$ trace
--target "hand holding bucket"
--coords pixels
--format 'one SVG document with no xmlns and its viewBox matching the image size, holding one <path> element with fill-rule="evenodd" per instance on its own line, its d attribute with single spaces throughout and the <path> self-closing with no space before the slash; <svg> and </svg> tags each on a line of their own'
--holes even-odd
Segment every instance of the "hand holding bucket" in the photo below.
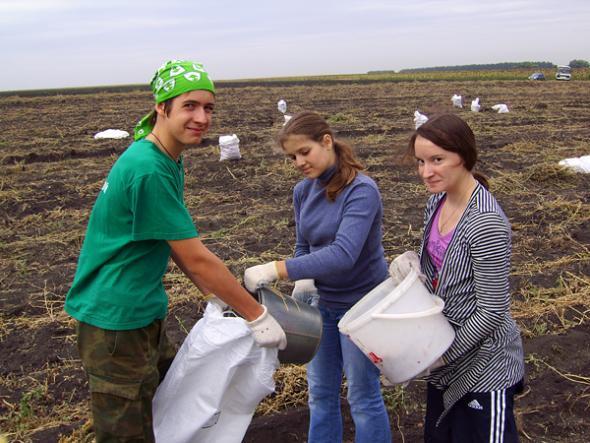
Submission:
<svg viewBox="0 0 590 443">
<path fill-rule="evenodd" d="M 408 251 L 397 256 L 392 262 L 389 268 L 389 273 L 394 283 L 398 285 L 404 280 L 409 273 L 413 270 L 422 277 L 419 257 L 417 253 L 413 251 Z"/>
<path fill-rule="evenodd" d="M 281 363 L 304 364 L 310 361 L 315 354 L 319 346 L 322 330 L 322 322 L 321 315 L 318 309 L 289 296 L 285 296 L 265 286 L 261 286 L 256 291 L 256 296 L 259 302 L 266 307 L 268 311 L 276 320 L 285 332 L 287 339 L 287 345 L 285 349 L 279 351 L 278 358 Z"/>
</svg>

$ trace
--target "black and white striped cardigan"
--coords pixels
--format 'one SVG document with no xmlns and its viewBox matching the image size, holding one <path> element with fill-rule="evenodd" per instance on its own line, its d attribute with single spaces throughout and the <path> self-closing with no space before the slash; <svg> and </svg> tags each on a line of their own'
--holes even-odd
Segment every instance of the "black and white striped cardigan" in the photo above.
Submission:
<svg viewBox="0 0 590 443">
<path fill-rule="evenodd" d="M 457 225 L 444 257 L 442 268 L 437 276 L 426 246 L 435 213 L 445 194 L 436 194 L 430 197 L 425 212 L 425 227 L 420 254 L 422 272 L 427 276 L 427 288 L 443 299 L 445 304 L 443 313 L 455 329 L 456 338 L 443 357 L 445 365 L 430 374 L 428 381 L 444 391 L 445 412 L 440 417 L 439 422 L 455 402 L 469 392 L 488 392 L 509 387 L 521 380 L 524 375 L 523 349 L 519 330 L 510 313 L 509 275 L 511 248 L 511 226 L 496 199 L 479 183 L 471 196 L 467 207 Z"/>
</svg>

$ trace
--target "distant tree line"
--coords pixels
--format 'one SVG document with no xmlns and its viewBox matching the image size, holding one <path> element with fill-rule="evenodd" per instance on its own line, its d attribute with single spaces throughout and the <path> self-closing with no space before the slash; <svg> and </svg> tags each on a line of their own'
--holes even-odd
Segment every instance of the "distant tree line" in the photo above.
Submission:
<svg viewBox="0 0 590 443">
<path fill-rule="evenodd" d="M 506 62 L 490 64 L 476 64 L 452 66 L 429 67 L 425 68 L 417 68 L 400 70 L 401 73 L 425 72 L 434 71 L 469 71 L 492 70 L 530 69 L 552 68 L 555 66 L 553 63 L 545 61 L 526 61 L 524 62 Z"/>
<path fill-rule="evenodd" d="M 554 68 L 557 66 L 551 62 L 543 61 L 525 61 L 523 62 L 506 62 L 490 64 L 472 64 L 466 65 L 444 66 L 417 68 L 403 69 L 398 72 L 401 73 L 414 73 L 440 71 L 484 71 L 488 70 L 493 71 L 519 69 L 531 69 Z M 585 68 L 590 67 L 590 63 L 585 60 L 578 60 L 576 59 L 569 62 L 569 66 L 573 68 Z M 369 71 L 368 74 L 375 74 L 396 73 L 392 70 L 380 70 L 376 71 Z"/>
<path fill-rule="evenodd" d="M 590 66 L 590 62 L 589 62 L 585 60 L 574 59 L 569 62 L 569 66 L 572 68 L 589 68 Z"/>
</svg>

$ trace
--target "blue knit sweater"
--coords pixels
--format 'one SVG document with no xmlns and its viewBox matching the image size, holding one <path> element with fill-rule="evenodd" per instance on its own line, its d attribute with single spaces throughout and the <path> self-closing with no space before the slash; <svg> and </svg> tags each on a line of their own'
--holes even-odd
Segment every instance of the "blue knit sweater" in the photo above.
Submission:
<svg viewBox="0 0 590 443">
<path fill-rule="evenodd" d="M 290 280 L 314 279 L 320 295 L 320 304 L 334 308 L 349 308 L 377 285 L 387 278 L 388 271 L 382 244 L 382 220 L 383 210 L 380 194 L 376 183 L 366 175 L 359 173 L 352 183 L 345 187 L 333 203 L 327 199 L 324 184 L 335 171 L 334 167 L 327 170 L 318 179 L 305 179 L 297 184 L 294 189 L 294 206 L 296 230 L 295 258 L 285 261 Z"/>
</svg>

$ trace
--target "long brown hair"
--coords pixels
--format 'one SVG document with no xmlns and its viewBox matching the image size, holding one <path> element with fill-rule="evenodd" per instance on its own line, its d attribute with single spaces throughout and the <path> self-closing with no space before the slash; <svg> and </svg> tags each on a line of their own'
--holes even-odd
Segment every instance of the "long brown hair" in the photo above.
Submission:
<svg viewBox="0 0 590 443">
<path fill-rule="evenodd" d="M 428 121 L 419 127 L 410 138 L 407 153 L 410 157 L 415 155 L 415 142 L 418 135 L 426 139 L 445 150 L 456 153 L 460 156 L 464 163 L 465 168 L 472 173 L 475 179 L 481 183 L 486 189 L 490 187 L 486 176 L 473 170 L 476 164 L 478 156 L 477 152 L 475 135 L 467 123 L 459 117 L 453 114 L 438 114 L 428 119 Z"/>
<path fill-rule="evenodd" d="M 321 143 L 325 135 L 330 135 L 333 141 L 333 146 L 336 156 L 337 170 L 325 185 L 326 195 L 329 201 L 334 201 L 341 191 L 356 178 L 358 171 L 364 169 L 363 166 L 356 157 L 351 146 L 344 141 L 336 139 L 334 132 L 324 118 L 315 112 L 309 111 L 303 111 L 293 116 L 280 131 L 277 138 L 278 144 L 282 147 L 290 135 L 302 135 L 316 142 Z"/>
</svg>

